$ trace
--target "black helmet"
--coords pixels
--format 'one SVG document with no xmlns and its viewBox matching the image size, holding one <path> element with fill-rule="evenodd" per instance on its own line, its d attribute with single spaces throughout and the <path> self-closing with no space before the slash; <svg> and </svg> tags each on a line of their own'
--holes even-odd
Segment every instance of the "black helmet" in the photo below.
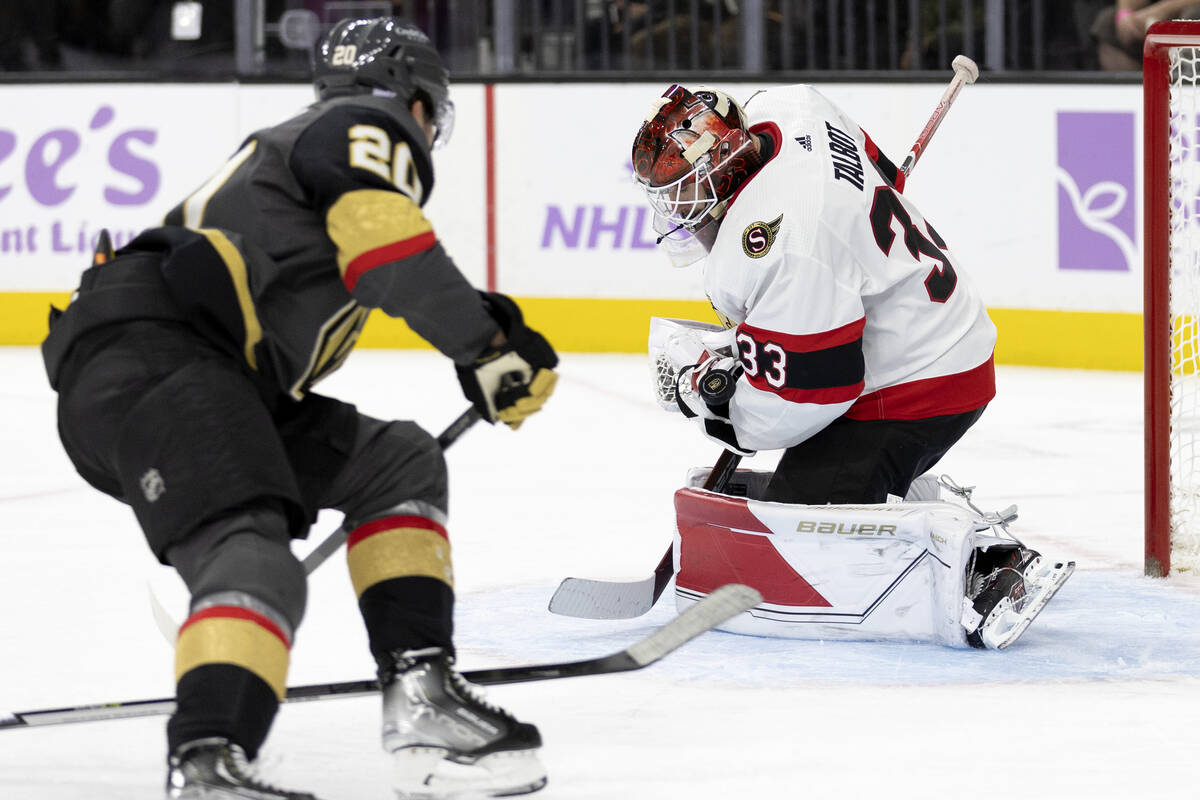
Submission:
<svg viewBox="0 0 1200 800">
<path fill-rule="evenodd" d="M 431 41 L 420 29 L 391 16 L 365 19 L 345 19 L 337 23 L 316 45 L 313 55 L 313 81 L 319 100 L 380 90 L 393 94 L 407 106 L 417 98 L 427 101 L 435 128 L 435 147 L 448 140 L 453 126 L 454 107 L 448 96 L 448 73 Z"/>
</svg>

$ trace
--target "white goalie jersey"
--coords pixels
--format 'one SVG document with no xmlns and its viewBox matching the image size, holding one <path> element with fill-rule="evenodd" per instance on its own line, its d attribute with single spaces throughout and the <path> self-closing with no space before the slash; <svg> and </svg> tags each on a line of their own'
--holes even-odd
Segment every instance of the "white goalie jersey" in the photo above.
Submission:
<svg viewBox="0 0 1200 800">
<path fill-rule="evenodd" d="M 736 342 L 745 373 L 730 404 L 730 418 L 740 445 L 751 450 L 781 449 L 800 443 L 841 416 L 859 420 L 910 420 L 972 411 L 988 403 L 994 395 L 993 351 L 996 333 L 981 300 L 941 236 L 902 193 L 903 177 L 853 121 L 811 87 L 801 85 L 759 91 L 744 105 L 751 131 L 770 137 L 774 146 L 769 159 L 732 200 L 705 264 L 705 289 L 714 308 L 736 331 Z"/>
</svg>

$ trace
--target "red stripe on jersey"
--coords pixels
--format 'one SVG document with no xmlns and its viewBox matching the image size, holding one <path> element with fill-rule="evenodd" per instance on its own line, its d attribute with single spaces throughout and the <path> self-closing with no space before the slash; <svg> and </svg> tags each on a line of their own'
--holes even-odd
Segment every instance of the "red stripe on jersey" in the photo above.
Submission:
<svg viewBox="0 0 1200 800">
<path fill-rule="evenodd" d="M 788 351 L 798 353 L 806 353 L 852 343 L 862 338 L 865 322 L 865 317 L 831 330 L 810 334 L 785 334 L 744 324 L 738 325 L 738 331 L 747 333 L 758 342 L 770 342 L 778 344 Z"/>
<path fill-rule="evenodd" d="M 825 405 L 832 405 L 852 401 L 860 395 L 866 383 L 860 381 L 856 384 L 839 387 L 816 389 L 805 389 L 775 388 L 768 385 L 760 379 L 751 379 L 751 384 L 760 389 L 771 392 L 790 402 L 799 403 L 809 403 Z"/>
<path fill-rule="evenodd" d="M 179 629 L 180 634 L 190 626 L 205 619 L 240 619 L 254 622 L 278 638 L 289 650 L 291 645 L 289 638 L 277 625 L 264 615 L 247 608 L 240 606 L 217 605 L 206 608 L 191 615 L 183 622 Z"/>
<path fill-rule="evenodd" d="M 351 548 L 359 542 L 377 533 L 404 528 L 415 528 L 433 531 L 448 541 L 448 534 L 443 526 L 427 518 L 413 515 L 393 515 L 368 522 L 356 528 L 348 537 L 347 547 Z"/>
<path fill-rule="evenodd" d="M 866 131 L 860 128 L 864 136 L 866 152 L 869 158 L 880 170 L 897 191 L 903 193 L 906 179 L 906 175 L 893 164 L 880 150 Z M 879 163 L 882 156 L 883 164 Z"/>
<path fill-rule="evenodd" d="M 863 396 L 844 414 L 846 418 L 857 420 L 914 420 L 967 412 L 982 407 L 995 396 L 995 376 L 993 359 L 990 355 L 986 362 L 970 370 L 945 376 L 916 380 L 887 387 Z"/>
<path fill-rule="evenodd" d="M 344 279 L 347 288 L 352 291 L 363 274 L 377 267 L 390 262 L 399 260 L 432 248 L 437 242 L 436 235 L 432 230 L 424 233 L 371 250 L 361 254 L 348 263 Z"/>
<path fill-rule="evenodd" d="M 865 130 L 861 129 L 865 139 L 865 147 L 867 155 L 873 162 L 878 160 L 879 150 Z"/>
</svg>

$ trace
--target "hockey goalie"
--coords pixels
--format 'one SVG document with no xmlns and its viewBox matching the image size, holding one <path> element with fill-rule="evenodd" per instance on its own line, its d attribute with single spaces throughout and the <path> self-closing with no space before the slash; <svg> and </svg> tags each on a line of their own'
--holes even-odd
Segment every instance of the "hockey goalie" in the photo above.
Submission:
<svg viewBox="0 0 1200 800">
<path fill-rule="evenodd" d="M 903 190 L 907 178 L 848 115 L 809 85 L 758 90 L 743 106 L 720 89 L 673 85 L 654 101 L 633 141 L 632 170 L 655 213 L 655 227 L 676 266 L 703 260 L 703 287 L 722 325 L 705 330 L 685 322 L 657 321 L 650 348 L 663 403 L 697 422 L 703 434 L 731 452 L 783 451 L 773 473 L 743 475 L 738 499 L 689 485 L 678 494 L 677 594 L 685 602 L 726 581 L 744 582 L 764 593 L 765 604 L 735 624 L 735 629 L 771 635 L 919 639 L 1000 649 L 1015 641 L 1070 573 L 1074 565 L 1051 562 L 1007 535 L 1006 520 L 985 518 L 969 506 L 936 499 L 928 472 L 982 415 L 995 394 L 995 328 L 957 256 Z M 888 497 L 916 499 L 924 483 L 929 500 L 888 505 Z"/>
<path fill-rule="evenodd" d="M 677 605 L 681 611 L 727 582 L 751 585 L 764 596 L 761 605 L 721 626 L 731 632 L 791 638 L 924 641 L 948 645 L 1003 650 L 1018 638 L 1072 573 L 1075 562 L 1049 561 L 1017 539 L 1008 527 L 1017 517 L 1015 505 L 998 512 L 984 512 L 972 502 L 972 487 L 960 486 L 947 476 L 923 475 L 912 481 L 904 498 L 889 494 L 883 503 L 805 504 L 765 500 L 773 472 L 739 469 L 718 489 L 702 489 L 710 475 L 707 468 L 694 468 L 675 496 L 676 521 L 675 562 Z M 664 410 L 679 411 L 680 394 L 703 391 L 691 386 L 690 372 L 706 360 L 727 358 L 735 331 L 715 325 L 675 319 L 652 318 L 649 350 L 657 400 Z"/>
</svg>

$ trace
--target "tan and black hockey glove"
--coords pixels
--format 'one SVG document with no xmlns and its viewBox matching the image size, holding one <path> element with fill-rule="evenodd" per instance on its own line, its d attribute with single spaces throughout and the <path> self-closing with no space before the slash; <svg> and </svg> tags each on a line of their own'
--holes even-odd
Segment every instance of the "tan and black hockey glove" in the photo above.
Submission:
<svg viewBox="0 0 1200 800">
<path fill-rule="evenodd" d="M 493 423 L 500 420 L 516 431 L 526 418 L 540 410 L 555 388 L 557 376 L 553 369 L 559 363 L 556 353 L 543 336 L 525 325 L 520 309 L 512 299 L 502 294 L 481 292 L 489 313 L 496 319 L 508 340 L 500 347 L 491 347 L 469 364 L 456 366 L 457 374 L 464 393 L 484 418 Z"/>
</svg>

